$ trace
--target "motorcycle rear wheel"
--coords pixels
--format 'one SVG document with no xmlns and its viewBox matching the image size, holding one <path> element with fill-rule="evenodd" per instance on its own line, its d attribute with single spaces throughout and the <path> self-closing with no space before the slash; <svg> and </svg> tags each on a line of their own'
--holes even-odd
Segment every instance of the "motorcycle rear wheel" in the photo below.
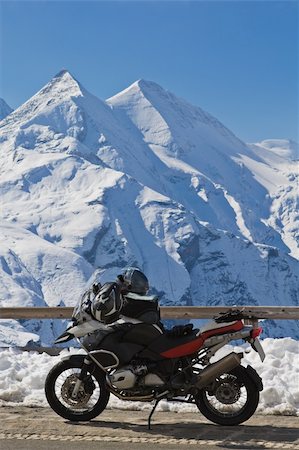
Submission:
<svg viewBox="0 0 299 450">
<path fill-rule="evenodd" d="M 244 422 L 250 418 L 255 412 L 259 402 L 259 391 L 243 366 L 239 366 L 227 374 L 223 374 L 217 381 L 217 386 L 212 392 L 207 388 L 201 389 L 195 399 L 198 408 L 205 417 L 214 423 L 227 426 L 233 426 Z"/>
<path fill-rule="evenodd" d="M 78 399 L 72 399 L 71 393 L 76 382 L 77 378 L 80 373 L 83 362 L 83 358 L 78 360 L 63 360 L 53 367 L 46 378 L 45 387 L 45 392 L 47 400 L 50 406 L 57 414 L 66 419 L 72 421 L 88 421 L 99 415 L 106 407 L 109 400 L 110 393 L 107 388 L 104 374 L 99 371 L 88 371 L 87 377 L 80 388 Z"/>
</svg>

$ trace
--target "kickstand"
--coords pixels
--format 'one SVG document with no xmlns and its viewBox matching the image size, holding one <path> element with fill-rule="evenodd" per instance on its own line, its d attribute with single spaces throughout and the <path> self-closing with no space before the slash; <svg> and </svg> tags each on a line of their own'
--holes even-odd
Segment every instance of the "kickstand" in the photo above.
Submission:
<svg viewBox="0 0 299 450">
<path fill-rule="evenodd" d="M 155 405 L 154 405 L 152 410 L 148 418 L 148 430 L 151 430 L 151 420 L 152 416 L 154 413 L 157 406 L 161 399 L 157 399 L 159 400 L 156 400 Z"/>
</svg>

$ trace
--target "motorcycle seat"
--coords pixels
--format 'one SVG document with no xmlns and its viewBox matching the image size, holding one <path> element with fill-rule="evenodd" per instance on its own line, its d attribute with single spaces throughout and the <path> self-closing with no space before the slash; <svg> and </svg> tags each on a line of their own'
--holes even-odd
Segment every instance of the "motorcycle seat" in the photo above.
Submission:
<svg viewBox="0 0 299 450">
<path fill-rule="evenodd" d="M 185 343 L 181 337 L 176 341 L 174 345 L 169 345 L 172 343 L 164 339 L 164 340 L 159 347 L 160 353 L 162 357 L 169 358 L 174 358 L 189 355 L 198 351 L 203 345 L 206 339 L 213 336 L 218 335 L 240 331 L 244 327 L 243 322 L 241 320 L 230 323 L 218 324 L 214 322 L 208 324 L 194 336 L 194 335 L 183 336 L 186 340 Z"/>
</svg>

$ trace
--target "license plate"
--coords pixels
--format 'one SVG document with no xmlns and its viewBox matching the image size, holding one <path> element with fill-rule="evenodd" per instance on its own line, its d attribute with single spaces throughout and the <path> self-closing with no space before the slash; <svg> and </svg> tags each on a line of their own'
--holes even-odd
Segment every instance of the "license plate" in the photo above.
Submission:
<svg viewBox="0 0 299 450">
<path fill-rule="evenodd" d="M 252 344 L 251 343 L 253 349 L 258 353 L 262 362 L 264 361 L 265 357 L 265 353 L 259 339 L 257 338 L 255 338 Z"/>
</svg>

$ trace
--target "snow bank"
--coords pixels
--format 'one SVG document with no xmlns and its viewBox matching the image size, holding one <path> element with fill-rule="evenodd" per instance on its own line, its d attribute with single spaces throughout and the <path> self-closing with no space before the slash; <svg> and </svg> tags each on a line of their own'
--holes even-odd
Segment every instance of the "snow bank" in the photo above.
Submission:
<svg viewBox="0 0 299 450">
<path fill-rule="evenodd" d="M 259 360 L 259 356 L 248 347 L 243 346 L 243 351 L 248 351 L 243 361 L 243 365 L 251 364 L 258 372 L 263 379 L 264 389 L 262 393 L 258 412 L 264 414 L 299 415 L 299 342 L 290 338 L 278 339 L 267 339 L 262 341 L 266 356 L 264 364 Z M 44 380 L 49 370 L 65 355 L 69 354 L 68 350 L 63 350 L 60 356 L 52 357 L 44 353 L 43 354 L 22 352 L 16 349 L 9 348 L 0 350 L 0 406 L 11 406 L 15 405 L 32 406 L 48 406 L 44 394 Z M 140 410 L 150 408 L 149 404 L 134 402 L 123 402 L 111 396 L 108 407 L 113 408 Z M 162 401 L 159 406 L 160 410 L 196 411 L 195 406 Z M 219 357 L 231 351 L 233 347 L 227 346 L 219 353 Z M 72 348 L 71 352 L 75 353 L 79 351 Z M 240 346 L 234 349 L 241 350 Z"/>
</svg>

